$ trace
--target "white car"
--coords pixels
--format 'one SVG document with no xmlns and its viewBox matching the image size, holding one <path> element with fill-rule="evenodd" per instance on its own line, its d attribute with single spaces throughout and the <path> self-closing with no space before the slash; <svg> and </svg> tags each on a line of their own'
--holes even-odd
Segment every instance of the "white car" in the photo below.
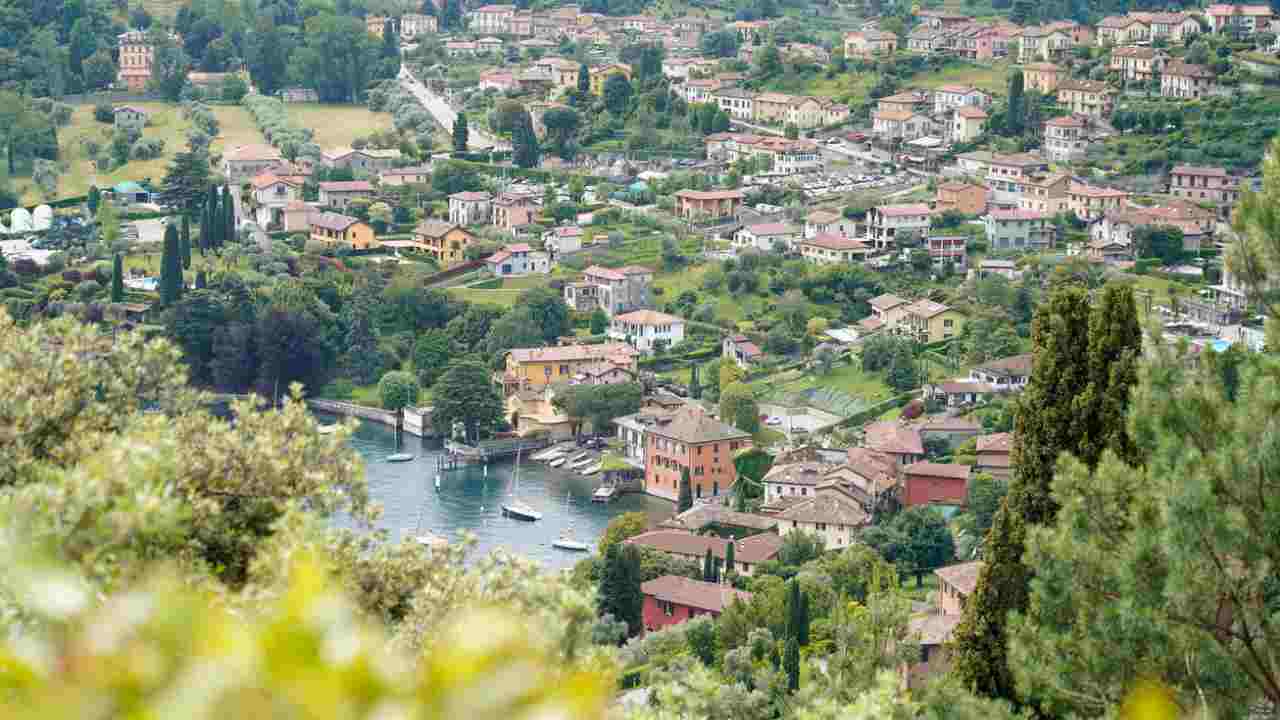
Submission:
<svg viewBox="0 0 1280 720">
<path fill-rule="evenodd" d="M 769 417 L 766 421 L 766 426 L 777 426 L 782 424 L 782 418 L 776 417 Z"/>
</svg>

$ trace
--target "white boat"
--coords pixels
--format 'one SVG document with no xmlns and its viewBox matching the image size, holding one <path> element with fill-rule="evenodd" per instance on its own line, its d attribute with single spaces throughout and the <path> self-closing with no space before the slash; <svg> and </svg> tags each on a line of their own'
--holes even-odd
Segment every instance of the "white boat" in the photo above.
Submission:
<svg viewBox="0 0 1280 720">
<path fill-rule="evenodd" d="M 597 462 L 595 458 L 587 457 L 575 462 L 570 463 L 572 468 L 579 469 L 589 465 L 595 462 Z"/>
<path fill-rule="evenodd" d="M 565 550 L 577 552 L 585 552 L 590 550 L 590 546 L 584 542 L 574 539 L 570 533 L 566 532 L 560 536 L 557 540 L 552 543 L 553 547 Z"/>
<path fill-rule="evenodd" d="M 448 545 L 447 539 L 433 533 L 428 532 L 418 535 L 414 538 L 416 542 L 428 548 L 433 549 L 439 547 L 444 547 Z"/>
<path fill-rule="evenodd" d="M 570 465 L 576 463 L 589 455 L 589 451 L 583 451 L 569 458 Z"/>
<path fill-rule="evenodd" d="M 610 486 L 601 486 L 594 491 L 592 497 L 592 502 L 607 503 L 611 501 L 615 493 L 615 489 Z"/>
<path fill-rule="evenodd" d="M 325 425 L 319 425 L 317 428 L 317 432 L 322 435 L 327 435 L 332 434 L 337 431 L 339 426 L 336 424 L 329 424 Z"/>
<path fill-rule="evenodd" d="M 543 514 L 518 498 L 520 462 L 520 451 L 517 452 L 512 491 L 509 500 L 500 506 L 504 516 L 526 521 L 537 521 L 542 519 Z"/>
<path fill-rule="evenodd" d="M 600 471 L 603 463 L 598 463 L 590 466 L 585 469 L 581 470 L 581 474 L 588 476 Z"/>
<path fill-rule="evenodd" d="M 551 459 L 563 453 L 563 451 L 558 448 L 553 448 L 543 451 L 531 456 L 531 459 L 541 461 Z"/>
<path fill-rule="evenodd" d="M 388 456 L 384 459 L 391 463 L 401 463 L 410 461 L 414 459 L 414 455 L 409 453 L 396 453 Z"/>
<path fill-rule="evenodd" d="M 552 460 L 549 464 L 550 467 L 559 467 L 566 462 L 567 458 L 562 457 Z"/>
</svg>

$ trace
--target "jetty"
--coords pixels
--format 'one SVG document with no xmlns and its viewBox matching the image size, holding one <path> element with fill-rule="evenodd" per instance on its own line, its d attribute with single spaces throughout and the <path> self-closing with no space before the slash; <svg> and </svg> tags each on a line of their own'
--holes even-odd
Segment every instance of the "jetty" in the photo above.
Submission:
<svg viewBox="0 0 1280 720">
<path fill-rule="evenodd" d="M 509 439 L 500 439 L 482 440 L 472 445 L 452 440 L 445 440 L 445 448 L 448 467 L 468 464 L 487 463 L 514 456 L 518 453 L 525 453 L 543 449 L 551 445 L 552 441 L 546 438 L 513 438 Z"/>
</svg>

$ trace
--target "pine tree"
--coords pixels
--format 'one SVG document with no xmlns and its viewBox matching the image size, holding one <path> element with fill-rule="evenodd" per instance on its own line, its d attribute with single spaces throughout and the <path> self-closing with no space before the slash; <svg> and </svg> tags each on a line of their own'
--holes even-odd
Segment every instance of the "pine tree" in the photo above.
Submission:
<svg viewBox="0 0 1280 720">
<path fill-rule="evenodd" d="M 188 214 L 184 213 L 182 219 L 180 230 L 180 248 L 183 269 L 190 269 L 191 265 L 190 219 Z"/>
<path fill-rule="evenodd" d="M 181 297 L 182 287 L 182 274 L 179 237 L 175 223 L 169 222 L 165 228 L 161 263 L 159 289 L 161 306 L 167 307 L 173 304 Z"/>
<path fill-rule="evenodd" d="M 453 148 L 456 153 L 466 153 L 468 148 L 469 132 L 468 121 L 465 112 L 459 112 L 453 126 Z"/>
<path fill-rule="evenodd" d="M 725 554 L 725 561 L 724 565 L 726 578 L 731 578 L 732 575 L 736 573 L 736 569 L 735 565 L 736 561 L 735 552 L 736 543 L 731 539 L 726 545 Z"/>
<path fill-rule="evenodd" d="M 984 566 L 957 631 L 954 670 L 963 683 L 984 695 L 1018 701 L 1007 660 L 1007 619 L 1010 611 L 1026 612 L 1032 571 L 1022 563 L 1026 533 L 1030 527 L 1052 523 L 1058 510 L 1051 491 L 1057 462 L 1062 453 L 1071 453 L 1092 468 L 1106 449 L 1116 450 L 1122 458 L 1137 460 L 1137 454 L 1124 426 L 1130 390 L 1136 379 L 1135 363 L 1142 347 L 1131 291 L 1117 287 L 1106 287 L 1097 308 L 1091 310 L 1087 291 L 1075 285 L 1059 288 L 1038 309 L 1031 328 L 1035 368 L 1015 411 L 1012 463 L 1014 471 L 1009 493 L 993 521 L 984 548 Z"/>
<path fill-rule="evenodd" d="M 793 636 L 788 638 L 783 659 L 783 667 L 786 673 L 788 680 L 788 690 L 793 693 L 799 690 L 800 682 L 800 657 L 799 646 L 797 638 Z"/>
<path fill-rule="evenodd" d="M 677 507 L 677 513 L 682 513 L 693 507 L 693 498 L 689 471 L 686 467 L 682 472 L 679 489 L 679 496 Z"/>
<path fill-rule="evenodd" d="M 113 260 L 113 269 L 110 294 L 111 302 L 116 303 L 122 302 L 124 298 L 123 269 L 123 262 L 122 257 L 119 253 L 115 253 Z"/>
<path fill-rule="evenodd" d="M 689 397 L 696 400 L 702 398 L 702 388 L 700 382 L 699 373 L 700 369 L 698 365 L 694 364 L 691 369 L 691 377 L 689 387 Z"/>
</svg>

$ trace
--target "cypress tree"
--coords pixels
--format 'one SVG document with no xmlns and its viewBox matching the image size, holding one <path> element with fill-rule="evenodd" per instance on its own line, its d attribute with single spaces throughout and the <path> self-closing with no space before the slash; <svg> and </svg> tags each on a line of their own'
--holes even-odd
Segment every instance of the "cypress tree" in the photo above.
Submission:
<svg viewBox="0 0 1280 720">
<path fill-rule="evenodd" d="M 208 248 L 209 220 L 209 208 L 206 202 L 201 208 L 201 215 L 199 225 L 199 233 L 197 239 L 197 246 L 202 257 Z"/>
<path fill-rule="evenodd" d="M 798 639 L 800 631 L 802 606 L 801 591 L 798 581 L 793 578 L 788 584 L 788 593 L 786 605 L 787 615 L 785 630 L 786 637 L 790 639 Z"/>
<path fill-rule="evenodd" d="M 116 303 L 122 302 L 124 298 L 123 271 L 123 264 L 122 257 L 119 253 L 115 253 L 113 260 L 113 269 L 110 294 L 111 302 Z"/>
<path fill-rule="evenodd" d="M 682 472 L 679 489 L 679 497 L 677 507 L 677 512 L 682 513 L 693 507 L 693 499 L 689 471 L 686 467 Z"/>
<path fill-rule="evenodd" d="M 208 232 L 208 236 L 205 245 L 208 249 L 213 250 L 218 246 L 217 227 L 216 219 L 219 202 L 219 193 L 216 185 L 211 184 L 209 187 L 205 205 L 207 213 L 206 217 L 208 221 L 208 225 L 201 229 Z"/>
<path fill-rule="evenodd" d="M 1026 101 L 1024 90 L 1024 78 L 1022 70 L 1014 70 L 1011 74 L 1009 79 L 1008 104 L 1006 115 L 1006 127 L 1008 135 L 1020 135 L 1025 131 Z"/>
<path fill-rule="evenodd" d="M 223 225 L 220 234 L 220 246 L 228 241 L 237 239 L 236 228 L 235 202 L 231 194 L 231 190 L 229 187 L 224 194 L 223 205 Z"/>
<path fill-rule="evenodd" d="M 183 269 L 190 269 L 191 265 L 190 219 L 185 212 L 182 217 L 182 221 L 180 229 L 180 248 Z"/>
<path fill-rule="evenodd" d="M 1014 474 L 1008 494 L 994 518 L 984 546 L 984 565 L 957 631 L 953 670 L 963 683 L 984 695 L 1017 702 L 1016 690 L 1007 663 L 1007 620 L 1010 611 L 1026 612 L 1032 571 L 1021 562 L 1028 528 L 1053 522 L 1058 507 L 1051 493 L 1055 466 L 1062 453 L 1072 453 L 1092 468 L 1108 447 L 1129 461 L 1139 460 L 1125 429 L 1125 413 L 1141 343 L 1131 291 L 1119 287 L 1105 289 L 1098 307 L 1091 311 L 1087 293 L 1077 285 L 1059 288 L 1038 309 L 1032 325 L 1034 366 L 1030 381 L 1016 406 L 1012 455 Z"/>
<path fill-rule="evenodd" d="M 708 582 L 714 582 L 714 560 L 712 552 L 710 548 L 707 548 L 704 558 L 702 577 L 703 581 Z"/>
<path fill-rule="evenodd" d="M 165 307 L 169 306 L 180 298 L 182 286 L 182 274 L 179 237 L 175 223 L 169 222 L 165 229 L 161 262 L 159 287 L 160 297 L 160 304 Z"/>
<path fill-rule="evenodd" d="M 91 185 L 87 193 L 86 203 L 89 210 L 90 215 L 96 215 L 99 206 L 101 201 L 101 192 L 95 185 Z"/>
<path fill-rule="evenodd" d="M 691 369 L 691 378 L 689 388 L 689 397 L 692 399 L 700 399 L 702 396 L 702 390 L 700 382 L 699 373 L 700 367 L 695 363 Z"/>
<path fill-rule="evenodd" d="M 590 96 L 590 69 L 585 62 L 580 64 L 577 86 L 578 93 L 585 99 Z"/>
<path fill-rule="evenodd" d="M 788 638 L 783 659 L 783 666 L 788 679 L 788 690 L 793 693 L 799 689 L 800 681 L 800 660 L 799 645 L 796 637 L 793 636 Z"/>
<path fill-rule="evenodd" d="M 736 544 L 732 539 L 726 544 L 725 555 L 725 574 L 727 578 L 736 572 L 735 564 L 736 560 L 735 555 L 735 550 Z"/>
<path fill-rule="evenodd" d="M 800 599 L 800 607 L 797 640 L 800 646 L 805 646 L 809 643 L 810 620 L 810 603 L 808 594 L 801 590 Z"/>
<path fill-rule="evenodd" d="M 207 286 L 207 276 L 205 270 L 200 270 L 196 273 L 195 282 L 195 289 L 205 289 Z"/>
<path fill-rule="evenodd" d="M 454 152 L 458 153 L 466 153 L 468 148 L 469 130 L 467 117 L 465 112 L 459 112 L 453 125 L 453 131 L 452 135 Z"/>
</svg>

